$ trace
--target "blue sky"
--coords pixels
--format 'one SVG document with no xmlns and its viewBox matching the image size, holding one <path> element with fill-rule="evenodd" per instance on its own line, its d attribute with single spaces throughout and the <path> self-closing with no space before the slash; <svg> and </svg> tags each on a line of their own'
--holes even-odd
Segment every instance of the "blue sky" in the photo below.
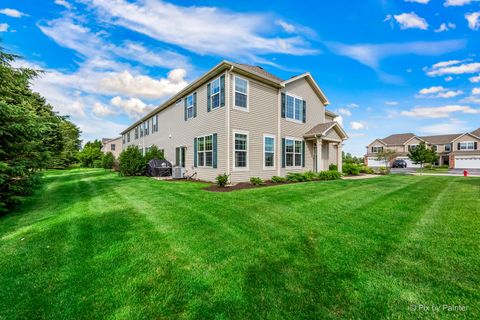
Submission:
<svg viewBox="0 0 480 320">
<path fill-rule="evenodd" d="M 480 0 L 427 0 L 301 1 L 175 1 L 145 0 L 141 1 L 113 0 L 3 0 L 0 4 L 0 36 L 6 49 L 24 57 L 16 64 L 46 70 L 45 74 L 34 82 L 34 87 L 61 113 L 71 115 L 72 120 L 80 126 L 84 140 L 116 135 L 130 123 L 163 101 L 223 59 L 259 65 L 284 79 L 309 70 L 331 101 L 329 109 L 341 115 L 341 120 L 350 137 L 345 146 L 345 151 L 362 156 L 367 144 L 375 138 L 402 132 L 413 132 L 423 135 L 471 131 L 480 126 Z"/>
</svg>

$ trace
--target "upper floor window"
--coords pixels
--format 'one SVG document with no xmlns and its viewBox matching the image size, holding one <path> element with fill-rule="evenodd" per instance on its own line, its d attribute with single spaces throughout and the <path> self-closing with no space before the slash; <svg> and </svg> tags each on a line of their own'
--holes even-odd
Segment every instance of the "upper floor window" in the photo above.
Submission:
<svg viewBox="0 0 480 320">
<path fill-rule="evenodd" d="M 217 78 L 211 82 L 211 95 L 210 100 L 211 98 L 211 104 L 212 108 L 216 108 L 220 106 L 220 78 Z"/>
<path fill-rule="evenodd" d="M 287 139 L 285 139 L 285 163 L 287 167 L 298 167 L 302 166 L 302 156 L 303 152 L 302 147 L 303 149 L 303 144 L 301 140 Z"/>
<path fill-rule="evenodd" d="M 125 135 L 122 135 L 122 144 L 125 144 L 126 139 L 125 141 Z"/>
<path fill-rule="evenodd" d="M 158 115 L 157 115 L 153 117 L 152 118 L 152 133 L 158 131 Z"/>
<path fill-rule="evenodd" d="M 115 144 L 111 144 L 111 151 L 115 151 Z"/>
<path fill-rule="evenodd" d="M 475 143 L 473 141 L 469 141 L 467 142 L 460 142 L 458 148 L 460 150 L 475 150 Z"/>
<path fill-rule="evenodd" d="M 408 146 L 408 150 L 411 151 L 415 149 L 418 145 L 417 144 L 413 144 Z"/>
<path fill-rule="evenodd" d="M 137 125 L 135 128 L 134 138 L 137 139 L 138 139 L 139 135 L 139 129 Z"/>
<path fill-rule="evenodd" d="M 246 109 L 248 108 L 248 81 L 244 79 L 239 77 L 235 77 L 235 106 L 238 107 Z"/>
<path fill-rule="evenodd" d="M 383 152 L 383 147 L 377 147 L 375 146 L 371 148 L 373 154 L 374 153 Z"/>
<path fill-rule="evenodd" d="M 287 119 L 290 119 L 299 121 L 303 121 L 303 100 L 301 99 L 288 94 L 286 94 L 286 104 L 285 115 Z"/>
<path fill-rule="evenodd" d="M 437 151 L 438 149 L 437 145 L 432 145 L 432 150 Z"/>
<path fill-rule="evenodd" d="M 186 104 L 187 118 L 192 118 L 194 115 L 194 98 L 192 93 L 191 95 L 187 96 L 186 100 Z"/>
<path fill-rule="evenodd" d="M 199 167 L 212 167 L 213 165 L 213 138 L 212 134 L 207 136 L 197 138 L 197 162 Z"/>
<path fill-rule="evenodd" d="M 444 147 L 445 152 L 450 152 L 451 150 L 451 144 L 445 144 Z"/>
<path fill-rule="evenodd" d="M 127 142 L 130 142 L 130 132 L 128 132 L 127 135 Z"/>
<path fill-rule="evenodd" d="M 149 123 L 150 122 L 146 121 L 143 123 L 143 127 L 144 135 L 148 135 L 149 133 Z"/>
</svg>

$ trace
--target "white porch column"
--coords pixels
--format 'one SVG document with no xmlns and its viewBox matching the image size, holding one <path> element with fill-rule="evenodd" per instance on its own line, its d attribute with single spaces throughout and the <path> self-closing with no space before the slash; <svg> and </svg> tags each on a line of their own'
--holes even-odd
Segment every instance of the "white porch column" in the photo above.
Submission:
<svg viewBox="0 0 480 320">
<path fill-rule="evenodd" d="M 322 150 L 322 140 L 321 138 L 317 138 L 316 143 L 317 144 L 316 151 L 316 164 L 317 172 L 319 172 L 325 170 L 323 169 Z"/>
<path fill-rule="evenodd" d="M 337 148 L 337 163 L 338 171 L 341 172 L 342 172 L 343 163 L 343 159 L 342 155 L 343 145 L 342 143 L 338 143 Z"/>
</svg>

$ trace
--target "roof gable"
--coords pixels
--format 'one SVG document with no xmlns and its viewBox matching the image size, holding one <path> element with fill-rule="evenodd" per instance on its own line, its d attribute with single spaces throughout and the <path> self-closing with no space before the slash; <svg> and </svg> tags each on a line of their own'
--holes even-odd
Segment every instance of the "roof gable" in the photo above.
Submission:
<svg viewBox="0 0 480 320">
<path fill-rule="evenodd" d="M 295 81 L 305 78 L 316 94 L 319 98 L 322 103 L 326 106 L 330 103 L 328 99 L 323 92 L 314 79 L 312 75 L 308 72 L 299 75 L 291 78 L 282 82 L 283 87 L 284 86 Z"/>
<path fill-rule="evenodd" d="M 332 122 L 321 123 L 316 125 L 304 134 L 304 136 L 324 136 L 332 129 L 336 131 L 341 139 L 346 139 L 349 137 L 348 136 L 341 126 L 335 121 L 330 121 Z"/>
</svg>

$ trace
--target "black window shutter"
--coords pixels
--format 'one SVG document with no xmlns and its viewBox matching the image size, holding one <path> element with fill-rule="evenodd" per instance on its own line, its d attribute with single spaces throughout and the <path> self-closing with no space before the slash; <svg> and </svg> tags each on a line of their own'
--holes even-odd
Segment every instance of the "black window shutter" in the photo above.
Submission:
<svg viewBox="0 0 480 320">
<path fill-rule="evenodd" d="M 282 150 L 281 154 L 282 158 L 282 168 L 285 168 L 285 156 L 286 158 L 285 151 L 285 147 L 286 143 L 285 138 L 282 138 Z"/>
<path fill-rule="evenodd" d="M 184 101 L 184 120 L 187 121 L 187 116 L 188 118 L 187 113 L 187 98 L 185 98 Z"/>
<path fill-rule="evenodd" d="M 305 167 L 305 141 L 302 141 L 302 167 Z"/>
<path fill-rule="evenodd" d="M 225 106 L 225 75 L 222 75 L 220 78 L 220 105 L 221 107 Z"/>
<path fill-rule="evenodd" d="M 474 150 L 477 150 L 477 142 L 474 142 Z"/>
<path fill-rule="evenodd" d="M 212 164 L 213 168 L 217 168 L 217 153 L 218 155 L 217 148 L 217 133 L 214 133 L 212 136 Z"/>
<path fill-rule="evenodd" d="M 175 151 L 175 165 L 178 166 L 179 164 L 180 149 L 178 146 Z"/>
<path fill-rule="evenodd" d="M 286 98 L 285 93 L 281 93 L 281 117 L 284 118 L 285 118 L 285 112 Z"/>
<path fill-rule="evenodd" d="M 193 154 L 194 160 L 194 167 L 197 167 L 197 138 L 194 138 L 194 156 Z"/>
<path fill-rule="evenodd" d="M 197 115 L 197 94 L 195 91 L 193 94 L 193 117 L 196 117 Z"/>
<path fill-rule="evenodd" d="M 306 102 L 307 101 L 303 100 L 303 123 L 306 123 Z"/>
<path fill-rule="evenodd" d="M 457 143 L 457 150 L 460 150 L 460 143 Z"/>
<path fill-rule="evenodd" d="M 210 82 L 207 86 L 207 112 L 210 112 L 211 108 L 211 86 Z"/>
</svg>

